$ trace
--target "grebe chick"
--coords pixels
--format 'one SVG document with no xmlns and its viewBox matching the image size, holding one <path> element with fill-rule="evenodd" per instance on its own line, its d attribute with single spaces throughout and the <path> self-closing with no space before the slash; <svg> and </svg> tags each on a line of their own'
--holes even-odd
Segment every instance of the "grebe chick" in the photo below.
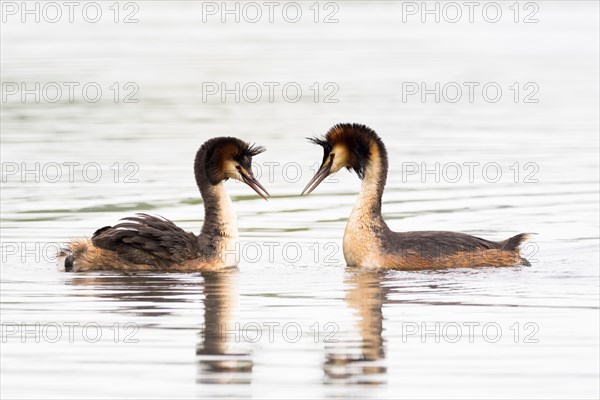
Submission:
<svg viewBox="0 0 600 400">
<path fill-rule="evenodd" d="M 80 240 L 71 242 L 58 256 L 64 258 L 65 271 L 110 270 L 139 271 L 189 272 L 233 266 L 237 265 L 238 258 L 235 253 L 237 248 L 238 232 L 236 217 L 223 182 L 231 178 L 245 183 L 264 199 L 269 195 L 265 188 L 254 178 L 251 168 L 252 157 L 265 151 L 264 147 L 251 145 L 239 139 L 231 137 L 218 137 L 206 141 L 197 151 L 194 164 L 195 179 L 204 203 L 205 216 L 200 235 L 184 231 L 172 222 L 161 217 L 139 214 L 133 217 L 123 218 L 121 222 L 113 227 L 107 226 L 96 231 L 90 240 Z"/>
<path fill-rule="evenodd" d="M 338 124 L 331 128 L 323 138 L 313 138 L 308 140 L 323 147 L 324 153 L 322 164 L 319 170 L 306 186 L 302 194 L 309 194 L 328 176 L 345 167 L 356 172 L 362 182 L 362 188 L 348 221 L 343 238 L 343 251 L 346 262 L 349 266 L 369 268 L 380 268 L 412 270 L 446 268 L 529 265 L 528 261 L 520 256 L 519 249 L 522 242 L 527 239 L 527 234 L 520 234 L 500 242 L 491 241 L 463 233 L 438 231 L 394 232 L 389 229 L 381 215 L 382 196 L 388 173 L 388 159 L 386 149 L 381 139 L 372 129 L 360 124 Z"/>
</svg>

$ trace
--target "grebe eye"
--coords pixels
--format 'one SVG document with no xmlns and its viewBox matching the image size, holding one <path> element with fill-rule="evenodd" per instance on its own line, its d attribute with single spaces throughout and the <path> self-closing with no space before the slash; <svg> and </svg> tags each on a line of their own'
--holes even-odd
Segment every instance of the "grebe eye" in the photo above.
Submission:
<svg viewBox="0 0 600 400">
<path fill-rule="evenodd" d="M 241 166 L 240 165 L 236 165 L 236 168 L 238 171 L 241 170 Z"/>
</svg>

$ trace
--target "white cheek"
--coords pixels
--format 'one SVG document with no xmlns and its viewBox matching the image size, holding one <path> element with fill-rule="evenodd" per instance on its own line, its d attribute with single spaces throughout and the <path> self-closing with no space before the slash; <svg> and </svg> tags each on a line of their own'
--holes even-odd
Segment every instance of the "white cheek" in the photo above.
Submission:
<svg viewBox="0 0 600 400">
<path fill-rule="evenodd" d="M 330 174 L 337 173 L 337 172 L 345 167 L 344 163 L 340 162 L 336 162 L 334 158 L 334 162 L 331 169 Z"/>
<path fill-rule="evenodd" d="M 242 180 L 242 176 L 241 175 L 237 169 L 237 163 L 231 161 L 227 161 L 226 163 L 225 161 L 223 168 L 224 168 L 225 176 L 228 178 L 237 180 L 241 181 Z"/>
<path fill-rule="evenodd" d="M 234 180 L 242 181 L 243 180 L 241 174 L 238 173 L 240 172 L 235 171 L 231 171 L 228 173 L 226 173 L 226 176 L 231 179 L 236 179 Z"/>
<path fill-rule="evenodd" d="M 333 165 L 331 170 L 333 173 L 337 172 L 348 165 L 349 157 L 348 152 L 345 146 L 337 145 L 332 149 L 331 153 L 335 155 Z"/>
</svg>

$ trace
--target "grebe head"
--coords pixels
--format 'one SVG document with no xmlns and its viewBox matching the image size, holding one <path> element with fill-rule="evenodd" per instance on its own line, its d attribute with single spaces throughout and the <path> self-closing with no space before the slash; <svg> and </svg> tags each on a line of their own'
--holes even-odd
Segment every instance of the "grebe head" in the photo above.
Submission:
<svg viewBox="0 0 600 400">
<path fill-rule="evenodd" d="M 248 143 L 233 137 L 218 137 L 209 140 L 202 145 L 196 158 L 195 167 L 196 179 L 199 183 L 199 174 L 203 174 L 211 185 L 216 185 L 231 178 L 243 182 L 249 186 L 260 196 L 264 199 L 270 194 L 267 191 L 256 179 L 252 172 L 252 158 L 266 150 L 264 147 Z"/>
<path fill-rule="evenodd" d="M 323 147 L 324 153 L 322 163 L 318 171 L 304 189 L 301 195 L 309 194 L 325 179 L 330 175 L 335 173 L 345 167 L 349 170 L 354 170 L 360 179 L 364 178 L 367 165 L 371 158 L 371 152 L 372 144 L 381 142 L 379 136 L 371 129 L 364 125 L 347 123 L 334 125 L 322 138 L 309 138 L 310 141 Z"/>
</svg>

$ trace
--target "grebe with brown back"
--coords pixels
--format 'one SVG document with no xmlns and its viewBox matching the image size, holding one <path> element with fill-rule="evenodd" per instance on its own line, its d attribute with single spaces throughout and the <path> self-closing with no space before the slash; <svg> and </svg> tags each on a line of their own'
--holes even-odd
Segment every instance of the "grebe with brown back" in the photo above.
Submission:
<svg viewBox="0 0 600 400">
<path fill-rule="evenodd" d="M 223 182 L 231 178 L 245 183 L 264 199 L 269 195 L 265 188 L 254 178 L 251 168 L 253 157 L 265 151 L 264 147 L 251 145 L 239 139 L 231 137 L 218 137 L 206 141 L 197 151 L 194 164 L 195 179 L 204 203 L 205 216 L 200 235 L 185 231 L 177 226 L 171 221 L 161 217 L 142 214 L 125 218 L 117 225 L 104 227 L 96 231 L 90 239 L 72 241 L 59 254 L 59 259 L 64 261 L 65 271 L 118 270 L 127 272 L 142 271 L 187 272 L 236 266 L 240 257 L 236 255 L 238 236 L 237 222 L 230 197 L 227 193 Z"/>
<path fill-rule="evenodd" d="M 308 139 L 323 148 L 324 152 L 322 164 L 315 175 L 306 186 L 302 194 L 309 194 L 327 177 L 345 167 L 355 172 L 362 181 L 362 187 L 347 223 L 343 239 L 343 252 L 347 265 L 356 267 L 413 270 L 445 268 L 483 267 L 487 266 L 498 267 L 525 265 L 530 265 L 526 259 L 520 256 L 519 246 L 527 239 L 528 235 L 522 233 L 505 240 L 497 242 L 458 232 L 438 231 L 395 232 L 390 229 L 382 217 L 382 197 L 388 173 L 388 162 L 387 151 L 380 137 L 369 127 L 359 124 L 338 124 L 331 128 L 323 138 L 314 138 Z"/>
</svg>

